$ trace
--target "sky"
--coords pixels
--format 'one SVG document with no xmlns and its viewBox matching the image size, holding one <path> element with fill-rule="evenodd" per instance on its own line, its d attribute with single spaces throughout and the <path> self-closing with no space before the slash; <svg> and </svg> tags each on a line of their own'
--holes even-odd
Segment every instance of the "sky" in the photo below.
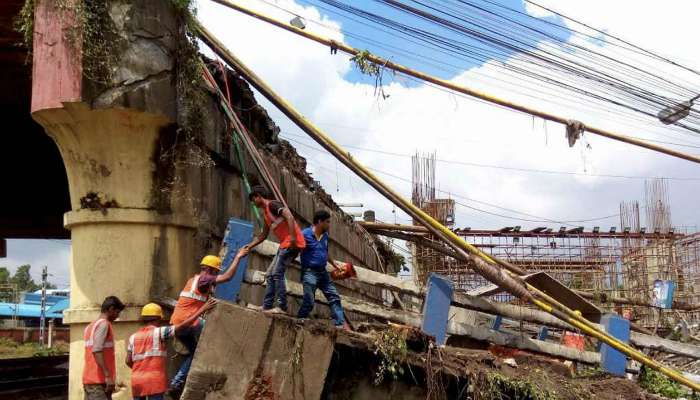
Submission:
<svg viewBox="0 0 700 400">
<path fill-rule="evenodd" d="M 570 148 L 565 140 L 564 127 L 456 95 L 400 77 L 387 76 L 383 89 L 387 99 L 376 95 L 374 81 L 357 72 L 346 54 L 331 55 L 329 49 L 205 0 L 198 1 L 198 17 L 231 50 L 287 100 L 382 179 L 403 194 L 410 198 L 411 160 L 407 155 L 417 152 L 434 152 L 440 161 L 436 164 L 438 196 L 455 198 L 457 227 L 494 228 L 519 225 L 525 229 L 540 226 L 578 226 L 607 228 L 619 224 L 619 202 L 633 200 L 644 201 L 644 177 L 674 177 L 669 182 L 672 218 L 676 226 L 700 226 L 695 197 L 700 188 L 698 166 L 692 163 L 585 133 L 583 141 Z M 577 106 L 575 97 L 566 105 L 556 104 L 544 96 L 532 96 L 531 86 L 523 82 L 521 90 L 512 90 L 518 78 L 503 76 L 494 61 L 513 62 L 519 54 L 505 54 L 497 60 L 456 62 L 435 53 L 435 64 L 415 63 L 415 59 L 387 51 L 381 45 L 400 47 L 410 53 L 423 51 L 410 43 L 393 38 L 342 16 L 317 0 L 240 0 L 236 2 L 288 22 L 295 14 L 303 16 L 308 30 L 387 57 L 445 79 L 602 128 L 649 139 L 669 141 L 670 134 L 653 124 L 621 120 L 611 113 L 601 113 Z M 700 69 L 700 50 L 696 43 L 695 17 L 700 10 L 700 3 L 681 0 L 654 1 L 540 0 L 541 4 L 689 66 Z M 338 202 L 360 202 L 384 221 L 406 223 L 411 220 L 349 171 L 324 152 L 260 95 L 256 96 L 281 128 L 281 133 L 308 161 L 308 170 Z M 8 241 L 8 259 L 0 259 L 0 266 L 14 267 L 31 262 L 36 278 L 43 263 L 55 271 L 57 283 L 68 282 L 69 241 Z M 548 12 L 516 0 L 494 0 L 498 3 L 550 22 L 569 24 Z M 401 16 L 368 0 L 352 2 L 408 23 Z M 561 29 L 550 32 L 565 40 L 578 40 Z M 700 146 L 698 138 L 685 136 L 682 143 Z M 700 148 L 674 147 L 698 155 Z M 577 173 L 573 174 L 531 172 L 522 169 Z M 610 50 L 607 42 L 598 43 L 602 51 Z M 454 66 L 447 70 L 438 67 L 444 62 Z M 611 178 L 598 175 L 626 176 L 635 178 Z M 530 43 L 542 47 L 547 43 Z"/>
</svg>

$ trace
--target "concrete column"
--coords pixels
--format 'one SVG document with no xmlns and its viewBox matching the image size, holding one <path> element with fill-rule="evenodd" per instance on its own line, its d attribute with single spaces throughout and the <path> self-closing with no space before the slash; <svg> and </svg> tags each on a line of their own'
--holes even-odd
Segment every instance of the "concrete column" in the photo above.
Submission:
<svg viewBox="0 0 700 400">
<path fill-rule="evenodd" d="M 173 174 L 161 161 L 161 155 L 174 136 L 176 92 L 173 74 L 178 25 L 170 0 L 107 1 L 109 14 L 121 39 L 114 49 L 118 63 L 112 66 L 111 82 L 101 85 L 89 81 L 83 72 L 85 66 L 77 45 L 64 34 L 76 22 L 52 5 L 52 0 L 39 0 L 36 7 L 34 46 L 32 116 L 57 143 L 67 172 L 72 210 L 64 216 L 65 227 L 71 231 L 72 246 L 71 269 L 71 303 L 64 320 L 71 325 L 70 368 L 70 399 L 82 398 L 82 378 L 84 350 L 83 331 L 86 325 L 97 317 L 101 303 L 107 295 L 116 295 L 128 305 L 115 325 L 117 364 L 117 383 L 129 384 L 129 371 L 124 364 L 126 340 L 137 329 L 139 309 L 146 303 L 163 295 L 175 296 L 195 266 L 194 259 L 201 254 L 194 241 L 197 226 L 191 210 L 164 194 L 164 177 Z M 114 398 L 130 398 L 129 390 L 123 390 Z"/>
</svg>

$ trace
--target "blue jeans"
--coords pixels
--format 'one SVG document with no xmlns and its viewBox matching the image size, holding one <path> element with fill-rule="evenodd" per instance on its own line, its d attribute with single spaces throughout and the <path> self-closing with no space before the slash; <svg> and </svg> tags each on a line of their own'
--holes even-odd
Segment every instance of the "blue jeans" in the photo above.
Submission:
<svg viewBox="0 0 700 400">
<path fill-rule="evenodd" d="M 263 304 L 263 310 L 273 309 L 277 300 L 280 309 L 287 311 L 287 301 L 285 277 L 286 270 L 299 253 L 299 249 L 284 249 L 280 248 L 273 262 L 272 268 L 268 272 L 266 288 Z"/>
<path fill-rule="evenodd" d="M 189 353 L 186 359 L 181 364 L 176 374 L 171 381 L 170 384 L 171 389 L 182 390 L 184 387 L 192 362 L 197 345 L 203 326 L 203 320 L 200 320 L 200 323 L 196 326 L 185 327 L 176 332 L 177 339 L 187 348 Z"/>
<path fill-rule="evenodd" d="M 164 394 L 160 393 L 162 394 L 156 394 L 147 396 L 137 397 L 133 397 L 133 400 L 163 400 L 164 398 Z"/>
<path fill-rule="evenodd" d="M 336 326 L 341 326 L 345 323 L 344 312 L 341 303 L 340 297 L 334 284 L 326 270 L 317 270 L 302 268 L 302 278 L 304 295 L 303 296 L 303 302 L 298 314 L 299 318 L 307 318 L 314 306 L 316 289 L 320 289 L 324 295 L 328 302 L 333 320 Z"/>
</svg>

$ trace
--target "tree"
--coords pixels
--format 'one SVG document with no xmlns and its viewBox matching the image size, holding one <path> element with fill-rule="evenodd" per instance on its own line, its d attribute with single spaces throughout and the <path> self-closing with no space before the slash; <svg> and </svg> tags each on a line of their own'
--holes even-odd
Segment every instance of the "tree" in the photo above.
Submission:
<svg viewBox="0 0 700 400">
<path fill-rule="evenodd" d="M 31 267 L 30 265 L 23 265 L 19 267 L 11 277 L 9 270 L 4 267 L 0 267 L 0 284 L 10 284 L 15 285 L 18 294 L 24 292 L 33 292 L 41 289 L 41 284 L 35 282 L 32 278 L 30 273 Z M 0 301 L 7 302 L 11 302 L 15 301 L 13 297 L 14 295 L 13 291 L 8 289 L 0 291 Z M 54 289 L 57 287 L 47 281 L 47 289 Z"/>
<path fill-rule="evenodd" d="M 33 292 L 41 288 L 41 286 L 35 282 L 32 278 L 30 274 L 31 267 L 29 264 L 18 267 L 14 274 L 10 279 L 10 283 L 16 284 L 18 292 Z"/>
</svg>

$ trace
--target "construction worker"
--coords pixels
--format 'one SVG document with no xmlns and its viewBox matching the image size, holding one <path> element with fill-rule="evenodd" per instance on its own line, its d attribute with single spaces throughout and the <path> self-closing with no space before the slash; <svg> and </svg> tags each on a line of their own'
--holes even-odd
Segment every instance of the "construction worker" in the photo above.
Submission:
<svg viewBox="0 0 700 400">
<path fill-rule="evenodd" d="M 86 400 L 105 400 L 110 399 L 115 387 L 116 373 L 113 329 L 111 323 L 115 321 L 125 307 L 118 297 L 112 296 L 105 298 L 101 306 L 101 312 L 97 320 L 90 323 L 84 330 L 84 340 L 85 346 L 84 365 L 82 381 Z"/>
<path fill-rule="evenodd" d="M 213 293 L 216 285 L 231 280 L 235 274 L 241 259 L 249 253 L 245 247 L 240 249 L 229 267 L 223 274 L 219 274 L 221 270 L 221 260 L 218 256 L 209 255 L 205 256 L 200 263 L 200 272 L 189 279 L 181 292 L 177 303 L 170 321 L 171 325 L 181 325 L 202 307 Z M 175 336 L 187 349 L 189 353 L 170 383 L 169 394 L 174 398 L 179 398 L 184 387 L 204 321 L 199 317 L 195 322 L 176 331 Z"/>
<path fill-rule="evenodd" d="M 328 233 L 331 218 L 330 213 L 324 210 L 320 210 L 313 215 L 313 225 L 303 230 L 306 246 L 301 253 L 302 281 L 303 285 L 303 302 L 298 314 L 298 318 L 307 318 L 314 306 L 316 289 L 320 289 L 328 301 L 334 323 L 338 328 L 349 329 L 345 319 L 340 297 L 334 284 L 330 277 L 326 267 L 328 260 Z M 330 264 L 337 269 L 341 269 L 332 259 Z"/>
<path fill-rule="evenodd" d="M 201 315 L 212 308 L 216 303 L 215 299 L 211 298 L 188 318 L 178 325 L 159 326 L 163 318 L 163 310 L 158 304 L 152 303 L 146 304 L 141 310 L 141 319 L 146 325 L 129 337 L 126 361 L 127 366 L 132 369 L 131 380 L 132 395 L 135 400 L 162 400 L 168 387 L 166 366 L 167 360 L 167 340 L 175 335 L 179 331 L 195 322 Z"/>
<path fill-rule="evenodd" d="M 287 313 L 287 303 L 285 277 L 286 269 L 305 246 L 305 241 L 298 223 L 297 224 L 290 210 L 284 206 L 281 202 L 268 199 L 267 190 L 261 186 L 254 186 L 249 195 L 249 199 L 264 215 L 265 225 L 259 236 L 244 248 L 251 250 L 265 240 L 272 230 L 279 241 L 279 249 L 268 271 L 266 290 L 263 302 L 263 311 L 278 313 Z"/>
</svg>

